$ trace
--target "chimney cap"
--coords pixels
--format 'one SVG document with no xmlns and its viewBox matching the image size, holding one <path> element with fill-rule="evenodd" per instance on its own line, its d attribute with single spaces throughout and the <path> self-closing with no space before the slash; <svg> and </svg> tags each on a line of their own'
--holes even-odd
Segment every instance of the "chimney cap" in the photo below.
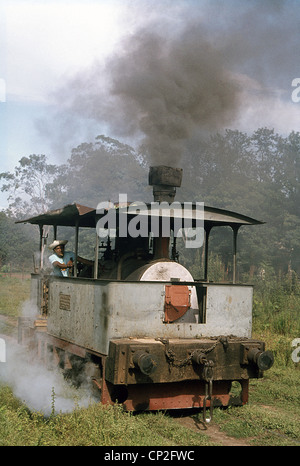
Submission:
<svg viewBox="0 0 300 466">
<path fill-rule="evenodd" d="M 177 168 L 161 165 L 159 166 L 151 166 L 149 172 L 149 185 L 161 185 L 177 187 L 181 187 L 182 177 L 182 168 Z"/>
</svg>

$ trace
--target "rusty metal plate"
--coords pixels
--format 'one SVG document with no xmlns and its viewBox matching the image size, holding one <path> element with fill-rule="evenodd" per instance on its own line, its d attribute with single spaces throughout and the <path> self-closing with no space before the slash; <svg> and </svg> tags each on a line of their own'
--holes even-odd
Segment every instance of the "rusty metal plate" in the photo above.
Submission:
<svg viewBox="0 0 300 466">
<path fill-rule="evenodd" d="M 67 294 L 60 293 L 59 296 L 59 309 L 63 310 L 67 310 L 70 311 L 71 309 L 71 296 Z"/>
<path fill-rule="evenodd" d="M 188 286 L 172 285 L 166 285 L 165 290 L 165 317 L 164 321 L 168 323 L 174 322 L 178 319 L 183 316 L 190 306 L 190 290 Z"/>
<path fill-rule="evenodd" d="M 188 381 L 188 382 L 161 384 L 151 384 L 140 386 L 136 386 L 132 385 L 127 387 L 127 398 L 123 404 L 126 409 L 130 411 L 149 410 L 155 410 L 197 408 L 202 408 L 205 396 L 205 384 L 201 381 Z M 228 381 L 220 381 L 213 384 L 213 395 L 212 400 L 214 406 L 223 406 L 236 405 L 240 406 L 248 402 L 248 381 L 240 380 L 242 391 L 239 397 L 233 397 L 230 392 L 231 383 Z M 211 401 L 207 401 L 207 406 L 210 406 Z"/>
</svg>

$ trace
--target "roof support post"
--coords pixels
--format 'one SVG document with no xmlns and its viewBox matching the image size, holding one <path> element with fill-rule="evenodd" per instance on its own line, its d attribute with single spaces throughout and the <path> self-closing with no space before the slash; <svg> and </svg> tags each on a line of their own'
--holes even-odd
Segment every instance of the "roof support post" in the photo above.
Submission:
<svg viewBox="0 0 300 466">
<path fill-rule="evenodd" d="M 237 252 L 237 236 L 240 225 L 234 225 L 233 227 L 232 225 L 233 235 L 233 284 L 237 283 L 236 282 L 236 278 Z"/>
<path fill-rule="evenodd" d="M 210 232 L 212 227 L 210 226 L 205 226 L 205 252 L 204 271 L 204 280 L 207 281 L 208 277 L 208 245 Z"/>
<path fill-rule="evenodd" d="M 78 247 L 79 229 L 79 222 L 80 221 L 76 220 L 75 233 L 75 252 L 74 269 L 74 277 L 77 277 L 77 265 L 78 251 Z"/>
<path fill-rule="evenodd" d="M 95 253 L 94 270 L 94 279 L 97 279 L 98 277 L 98 267 L 99 249 L 99 238 L 98 233 L 96 228 L 96 232 L 95 249 Z"/>
<path fill-rule="evenodd" d="M 40 236 L 40 243 L 39 247 L 40 253 L 40 262 L 39 266 L 40 270 L 41 271 L 43 267 L 43 257 L 44 253 L 43 236 L 43 225 L 40 224 L 39 226 Z"/>
</svg>

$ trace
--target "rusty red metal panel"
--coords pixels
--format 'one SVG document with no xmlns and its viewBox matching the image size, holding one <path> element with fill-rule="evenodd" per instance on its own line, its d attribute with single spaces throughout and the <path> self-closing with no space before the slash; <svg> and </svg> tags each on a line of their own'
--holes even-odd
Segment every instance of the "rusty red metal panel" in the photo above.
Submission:
<svg viewBox="0 0 300 466">
<path fill-rule="evenodd" d="M 165 317 L 164 321 L 168 323 L 173 322 L 183 316 L 190 306 L 190 291 L 188 286 L 180 285 L 165 285 Z"/>
<path fill-rule="evenodd" d="M 205 382 L 201 381 L 186 381 L 186 382 L 162 384 L 146 384 L 141 387 L 141 385 L 131 385 L 127 387 L 127 399 L 122 403 L 126 410 L 130 411 L 149 410 L 181 409 L 196 408 L 203 408 L 203 404 L 205 396 Z M 213 384 L 213 391 L 212 398 L 214 406 L 227 406 L 231 404 L 240 405 L 244 404 L 248 398 L 248 381 L 241 381 L 242 392 L 240 397 L 231 397 L 230 390 L 231 385 L 230 381 L 218 381 Z M 210 400 L 207 400 L 207 407 L 210 406 Z"/>
</svg>

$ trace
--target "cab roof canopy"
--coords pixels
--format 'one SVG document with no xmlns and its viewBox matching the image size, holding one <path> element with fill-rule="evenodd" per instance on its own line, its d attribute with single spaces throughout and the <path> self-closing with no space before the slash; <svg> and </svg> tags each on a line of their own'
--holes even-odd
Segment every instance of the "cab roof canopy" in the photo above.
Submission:
<svg viewBox="0 0 300 466">
<path fill-rule="evenodd" d="M 125 214 L 130 218 L 138 214 L 150 216 L 152 215 L 162 217 L 167 216 L 172 218 L 193 219 L 193 221 L 200 220 L 204 220 L 204 227 L 209 229 L 215 226 L 227 226 L 238 227 L 244 225 L 256 225 L 265 223 L 232 211 L 211 207 L 204 205 L 202 209 L 198 209 L 195 203 L 181 203 L 177 202 L 176 205 L 183 207 L 169 211 L 156 207 L 155 203 L 149 204 L 144 204 L 134 203 L 125 205 L 114 204 L 114 208 L 119 215 Z M 97 212 L 97 209 L 76 203 L 72 203 L 65 206 L 30 218 L 17 221 L 16 223 L 27 223 L 39 225 L 68 226 L 88 227 L 95 228 L 98 220 L 106 214 L 107 210 L 102 213 Z"/>
</svg>

